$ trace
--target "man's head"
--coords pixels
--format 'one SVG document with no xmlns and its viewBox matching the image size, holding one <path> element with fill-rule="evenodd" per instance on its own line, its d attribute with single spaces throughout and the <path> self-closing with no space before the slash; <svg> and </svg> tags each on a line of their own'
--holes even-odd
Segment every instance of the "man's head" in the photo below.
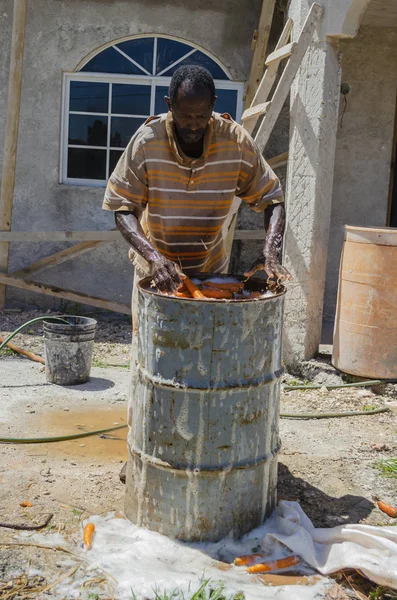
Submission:
<svg viewBox="0 0 397 600">
<path fill-rule="evenodd" d="M 212 114 L 216 98 L 214 81 L 210 73 L 205 68 L 193 65 L 180 67 L 173 74 L 169 88 L 169 97 L 165 97 L 166 102 L 173 115 L 173 122 L 180 141 L 190 144 L 196 143 L 203 137 L 204 133 Z"/>
</svg>

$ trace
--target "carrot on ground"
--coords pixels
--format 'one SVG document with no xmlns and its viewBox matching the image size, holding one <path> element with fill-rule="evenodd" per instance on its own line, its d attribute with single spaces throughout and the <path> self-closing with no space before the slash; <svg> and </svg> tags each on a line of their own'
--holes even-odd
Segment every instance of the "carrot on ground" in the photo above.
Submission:
<svg viewBox="0 0 397 600">
<path fill-rule="evenodd" d="M 92 543 L 92 538 L 95 530 L 95 526 L 93 523 L 89 523 L 85 525 L 84 529 L 83 538 L 86 551 L 87 549 L 88 551 L 91 547 Z"/>
<path fill-rule="evenodd" d="M 198 299 L 206 299 L 206 297 L 198 288 L 193 282 L 190 278 L 183 274 L 182 279 L 186 287 L 189 291 L 193 298 Z"/>
<path fill-rule="evenodd" d="M 244 286 L 244 283 L 232 282 L 234 283 L 217 283 L 209 281 L 204 281 L 203 285 L 216 289 L 225 290 L 227 290 L 231 292 L 238 292 L 242 290 Z"/>
<path fill-rule="evenodd" d="M 261 563 L 248 567 L 247 571 L 252 574 L 267 572 L 284 569 L 298 564 L 300 561 L 300 557 L 293 555 L 286 558 L 277 560 L 269 563 Z"/>
<path fill-rule="evenodd" d="M 218 289 L 207 288 L 203 288 L 202 290 L 202 294 L 207 298 L 220 299 L 233 299 L 233 293 L 230 291 Z"/>
<path fill-rule="evenodd" d="M 380 510 L 389 516 L 393 518 L 397 518 L 397 507 L 388 504 L 381 501 L 378 501 L 378 506 Z"/>
<path fill-rule="evenodd" d="M 20 503 L 20 506 L 25 508 L 26 507 L 31 507 L 33 506 L 31 502 L 27 501 L 24 501 Z"/>
<path fill-rule="evenodd" d="M 256 559 L 262 558 L 266 555 L 260 553 L 256 553 L 256 554 L 245 555 L 238 557 L 234 560 L 234 564 L 237 566 L 246 566 L 251 565 L 255 563 Z"/>
</svg>

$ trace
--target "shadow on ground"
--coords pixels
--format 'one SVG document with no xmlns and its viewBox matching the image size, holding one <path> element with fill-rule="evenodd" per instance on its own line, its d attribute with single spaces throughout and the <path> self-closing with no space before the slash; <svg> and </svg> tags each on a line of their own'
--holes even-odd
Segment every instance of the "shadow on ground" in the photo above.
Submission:
<svg viewBox="0 0 397 600">
<path fill-rule="evenodd" d="M 69 391 L 88 392 L 92 392 L 103 391 L 114 387 L 115 385 L 114 381 L 105 378 L 99 377 L 90 377 L 90 379 L 87 383 L 70 386 L 61 386 Z"/>
<path fill-rule="evenodd" d="M 339 498 L 330 496 L 302 479 L 298 477 L 294 477 L 285 464 L 279 463 L 278 470 L 278 500 L 291 500 L 299 502 L 306 513 L 316 527 L 332 527 L 338 525 L 349 523 L 357 523 L 366 518 L 374 508 L 374 504 L 362 496 L 346 495 Z"/>
</svg>

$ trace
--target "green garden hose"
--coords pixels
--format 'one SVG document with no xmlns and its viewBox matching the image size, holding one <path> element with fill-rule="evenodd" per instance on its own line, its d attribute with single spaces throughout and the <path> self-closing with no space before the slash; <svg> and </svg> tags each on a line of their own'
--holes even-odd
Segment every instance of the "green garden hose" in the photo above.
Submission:
<svg viewBox="0 0 397 600">
<path fill-rule="evenodd" d="M 354 383 L 336 384 L 323 384 L 293 385 L 288 386 L 288 385 L 283 386 L 283 391 L 301 390 L 320 389 L 324 387 L 328 389 L 335 389 L 353 387 L 364 387 L 378 385 L 384 383 L 395 383 L 395 380 L 368 380 Z"/>
<path fill-rule="evenodd" d="M 46 443 L 59 442 L 73 440 L 82 438 L 101 434 L 112 431 L 121 429 L 127 427 L 126 424 L 105 429 L 88 432 L 81 433 L 77 434 L 72 434 L 64 436 L 47 437 L 29 438 L 4 438 L 0 437 L 0 443 L 28 444 L 37 443 Z"/>
<path fill-rule="evenodd" d="M 20 326 L 14 331 L 8 335 L 5 339 L 0 345 L 0 351 L 4 348 L 12 338 L 24 329 L 29 326 L 37 322 L 45 320 L 57 320 L 70 325 L 70 322 L 65 319 L 61 317 L 51 316 L 43 316 L 41 317 L 37 317 L 32 319 Z"/>
<path fill-rule="evenodd" d="M 296 419 L 313 419 L 336 418 L 358 416 L 363 416 L 389 412 L 390 409 L 386 407 L 382 407 L 376 409 L 365 411 L 366 410 L 360 411 L 335 412 L 325 413 L 281 413 L 279 418 Z"/>
</svg>

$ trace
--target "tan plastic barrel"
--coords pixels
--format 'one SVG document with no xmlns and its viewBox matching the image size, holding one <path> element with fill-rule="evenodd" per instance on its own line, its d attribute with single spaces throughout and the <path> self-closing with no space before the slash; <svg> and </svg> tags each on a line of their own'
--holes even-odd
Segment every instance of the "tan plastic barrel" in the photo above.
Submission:
<svg viewBox="0 0 397 600">
<path fill-rule="evenodd" d="M 380 379 L 397 379 L 397 228 L 373 228 L 346 226 L 340 266 L 338 296 L 333 345 L 333 365 L 340 370 L 358 376 Z"/>
</svg>

